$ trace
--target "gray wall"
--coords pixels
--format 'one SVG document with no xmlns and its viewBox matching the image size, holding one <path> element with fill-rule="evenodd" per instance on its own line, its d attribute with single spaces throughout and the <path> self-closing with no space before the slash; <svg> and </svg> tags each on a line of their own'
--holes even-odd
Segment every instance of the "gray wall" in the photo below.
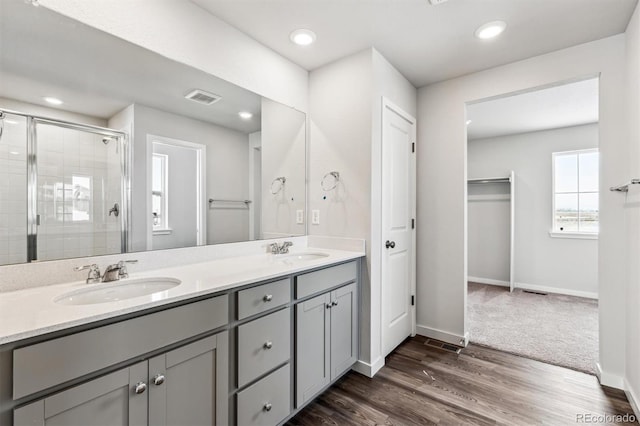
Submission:
<svg viewBox="0 0 640 426">
<path fill-rule="evenodd" d="M 468 178 L 476 178 L 508 175 L 510 170 L 515 170 L 515 185 L 515 282 L 522 287 L 549 287 L 554 291 L 593 297 L 597 296 L 598 250 L 596 240 L 553 238 L 549 235 L 552 225 L 552 152 L 598 148 L 598 124 L 580 126 L 468 141 Z M 468 276 L 509 282 L 509 201 L 468 201 Z"/>
</svg>

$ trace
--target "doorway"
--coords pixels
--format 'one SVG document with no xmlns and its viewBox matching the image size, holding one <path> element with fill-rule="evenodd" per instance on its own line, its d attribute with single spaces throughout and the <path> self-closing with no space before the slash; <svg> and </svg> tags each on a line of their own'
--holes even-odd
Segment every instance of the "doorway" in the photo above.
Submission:
<svg viewBox="0 0 640 426">
<path fill-rule="evenodd" d="M 595 374 L 598 357 L 598 252 L 599 204 L 598 77 L 555 84 L 475 102 L 467 105 L 467 298 L 467 316 L 472 342 L 591 374 Z"/>
</svg>

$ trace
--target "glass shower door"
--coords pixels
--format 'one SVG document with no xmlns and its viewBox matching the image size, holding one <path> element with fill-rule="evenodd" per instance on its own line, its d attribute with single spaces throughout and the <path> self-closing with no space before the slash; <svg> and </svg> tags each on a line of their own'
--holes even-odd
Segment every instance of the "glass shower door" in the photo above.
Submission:
<svg viewBox="0 0 640 426">
<path fill-rule="evenodd" d="M 122 138 L 104 133 L 97 133 L 96 129 L 44 120 L 34 119 L 33 134 L 35 153 L 35 165 L 37 200 L 35 204 L 37 236 L 35 244 L 37 248 L 31 251 L 39 261 L 66 258 L 121 253 L 123 249 L 122 216 L 122 174 L 121 163 Z"/>
<path fill-rule="evenodd" d="M 27 261 L 27 125 L 27 119 L 19 115 L 3 112 L 0 117 L 0 265 L 23 263 Z"/>
</svg>

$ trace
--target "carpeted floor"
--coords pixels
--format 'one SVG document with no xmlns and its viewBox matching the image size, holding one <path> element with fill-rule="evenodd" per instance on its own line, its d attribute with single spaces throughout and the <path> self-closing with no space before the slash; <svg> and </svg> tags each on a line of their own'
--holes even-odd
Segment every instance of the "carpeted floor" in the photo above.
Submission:
<svg viewBox="0 0 640 426">
<path fill-rule="evenodd" d="M 596 300 L 554 294 L 542 295 L 527 293 L 517 289 L 511 294 L 507 288 L 469 282 L 468 287 L 468 299 L 467 308 L 471 342 L 534 359 L 595 375 L 595 367 L 598 357 L 598 306 Z"/>
</svg>

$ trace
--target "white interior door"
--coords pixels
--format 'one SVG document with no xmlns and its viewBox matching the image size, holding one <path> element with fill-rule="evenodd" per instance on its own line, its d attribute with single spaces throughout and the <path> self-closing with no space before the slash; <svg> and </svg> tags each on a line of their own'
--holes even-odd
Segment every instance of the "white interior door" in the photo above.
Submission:
<svg viewBox="0 0 640 426">
<path fill-rule="evenodd" d="M 416 123 L 414 118 L 386 100 L 383 100 L 382 174 L 382 266 L 382 341 L 383 355 L 387 355 L 408 336 L 415 333 L 415 311 L 412 300 L 415 293 L 415 228 L 413 219 L 415 218 L 415 145 Z"/>
</svg>

